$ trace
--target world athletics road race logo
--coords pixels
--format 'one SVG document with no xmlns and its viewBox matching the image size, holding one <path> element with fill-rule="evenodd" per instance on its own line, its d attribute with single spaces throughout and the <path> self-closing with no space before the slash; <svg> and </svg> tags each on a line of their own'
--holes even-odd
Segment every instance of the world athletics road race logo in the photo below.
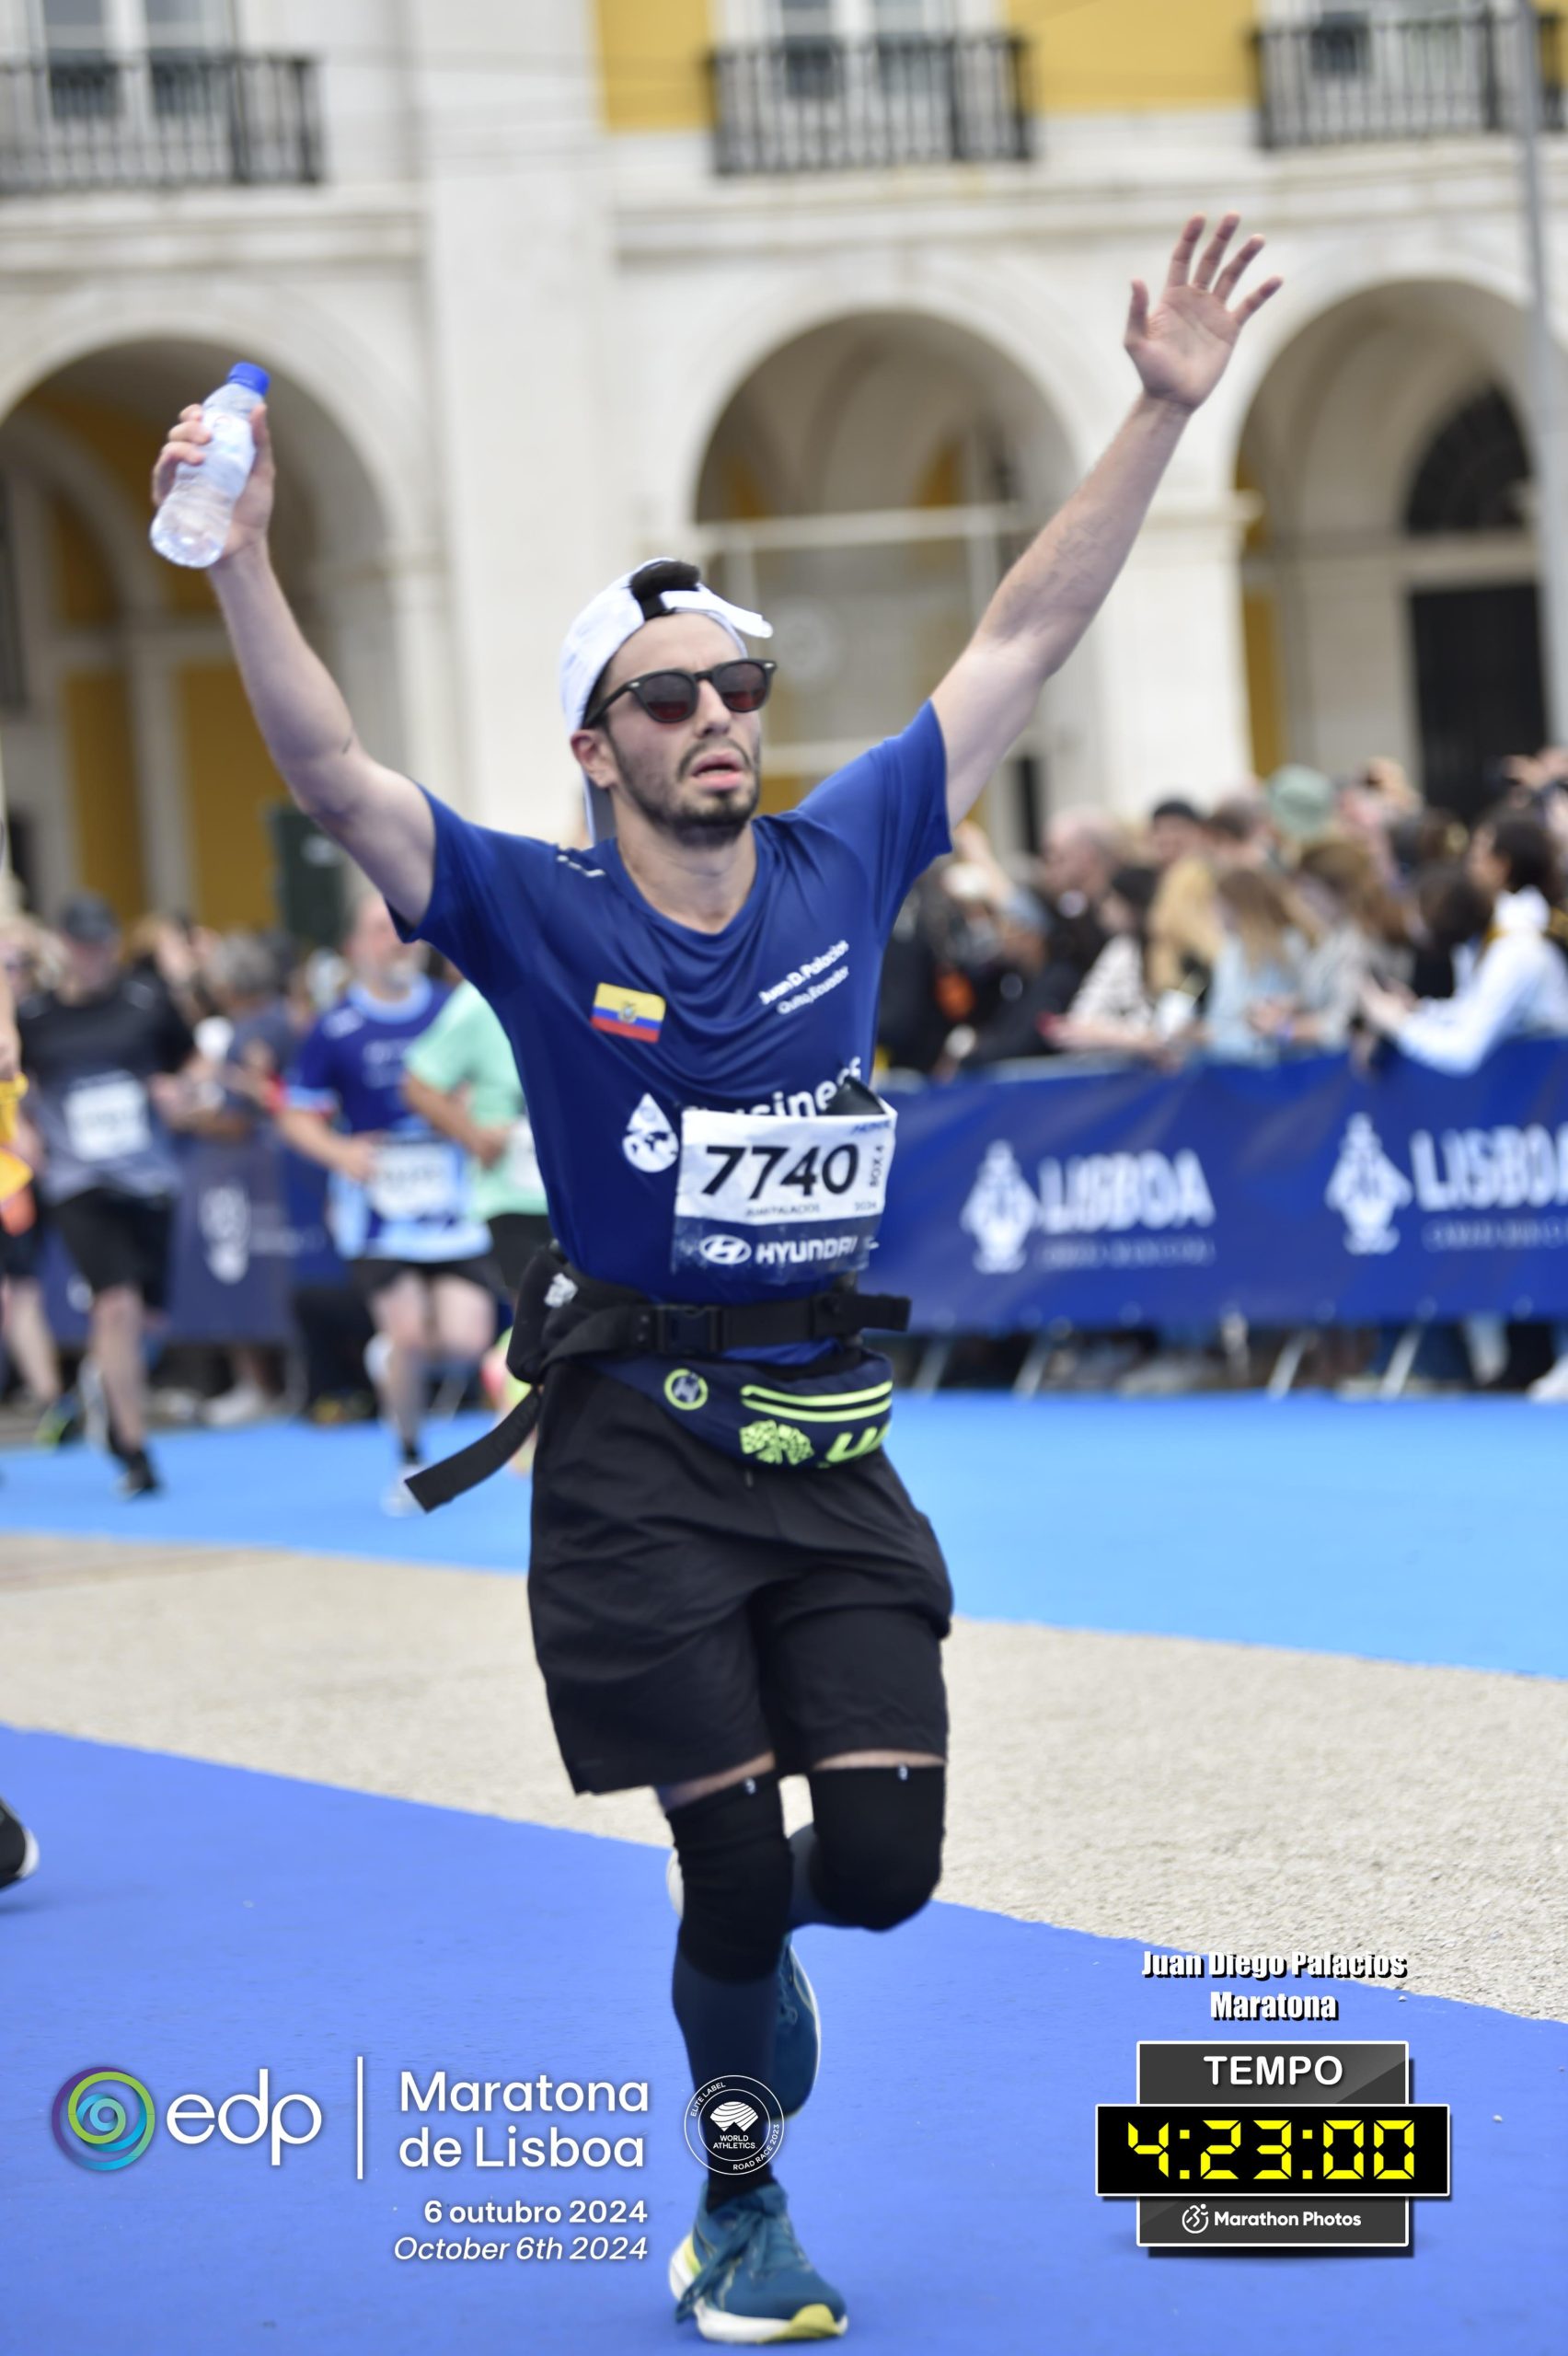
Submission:
<svg viewBox="0 0 1568 2356">
<path fill-rule="evenodd" d="M 52 2113 L 52 2132 L 60 2149 L 77 2164 L 94 2172 L 106 2172 L 127 2167 L 145 2152 L 154 2135 L 156 2113 L 151 2093 L 141 2081 L 121 2069 L 100 2067 L 75 2073 L 62 2085 L 54 2098 Z"/>
</svg>

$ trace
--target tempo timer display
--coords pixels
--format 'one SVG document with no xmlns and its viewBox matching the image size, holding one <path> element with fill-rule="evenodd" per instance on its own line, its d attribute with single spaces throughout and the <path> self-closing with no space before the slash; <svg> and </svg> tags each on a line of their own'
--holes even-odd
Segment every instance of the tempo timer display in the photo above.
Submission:
<svg viewBox="0 0 1568 2356">
<path fill-rule="evenodd" d="M 1097 2105 L 1096 2194 L 1106 2199 L 1167 2196 L 1184 2182 L 1216 2194 L 1243 2195 L 1310 2186 L 1362 2198 L 1447 2198 L 1449 2193 L 1449 2112 L 1447 2105 L 1287 2106 L 1239 2109 L 1221 2103 L 1210 2105 Z"/>
</svg>

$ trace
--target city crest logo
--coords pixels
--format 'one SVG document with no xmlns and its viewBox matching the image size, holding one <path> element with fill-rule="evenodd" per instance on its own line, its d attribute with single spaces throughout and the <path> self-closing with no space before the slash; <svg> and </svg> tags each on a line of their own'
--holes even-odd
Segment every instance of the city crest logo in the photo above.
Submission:
<svg viewBox="0 0 1568 2356">
<path fill-rule="evenodd" d="M 1336 1164 L 1325 1193 L 1325 1204 L 1343 1219 L 1345 1250 L 1355 1255 L 1383 1254 L 1397 1248 L 1401 1236 L 1392 1224 L 1394 1214 L 1411 1203 L 1413 1191 L 1408 1179 L 1385 1151 L 1369 1115 L 1356 1112 L 1349 1120 Z"/>
<path fill-rule="evenodd" d="M 152 2141 L 156 2125 L 156 2105 L 144 2083 L 122 2069 L 102 2066 L 75 2073 L 58 2089 L 52 2109 L 52 2129 L 59 2149 L 78 2165 L 93 2172 L 109 2172 L 125 2168 L 144 2154 Z"/>
</svg>

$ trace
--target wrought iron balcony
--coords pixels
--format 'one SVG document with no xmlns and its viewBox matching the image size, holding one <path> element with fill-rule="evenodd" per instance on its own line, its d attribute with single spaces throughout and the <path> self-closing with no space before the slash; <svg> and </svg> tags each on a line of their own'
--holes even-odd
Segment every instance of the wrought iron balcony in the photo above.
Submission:
<svg viewBox="0 0 1568 2356">
<path fill-rule="evenodd" d="M 1516 33 L 1510 15 L 1489 7 L 1390 18 L 1364 7 L 1323 7 L 1313 20 L 1264 29 L 1254 35 L 1261 144 L 1272 149 L 1458 135 L 1507 129 L 1516 119 Z M 1560 129 L 1562 118 L 1559 16 L 1539 18 L 1542 126 Z"/>
<path fill-rule="evenodd" d="M 955 162 L 1021 161 L 1032 152 L 1025 43 L 1015 36 L 857 40 L 797 39 L 768 45 L 722 49 L 710 55 L 716 170 L 727 175 L 844 170 Z"/>
<path fill-rule="evenodd" d="M 0 65 L 0 195 L 119 189 L 317 182 L 324 175 L 317 64 L 302 58 L 161 50 L 148 54 L 117 55 L 74 52 Z"/>
</svg>

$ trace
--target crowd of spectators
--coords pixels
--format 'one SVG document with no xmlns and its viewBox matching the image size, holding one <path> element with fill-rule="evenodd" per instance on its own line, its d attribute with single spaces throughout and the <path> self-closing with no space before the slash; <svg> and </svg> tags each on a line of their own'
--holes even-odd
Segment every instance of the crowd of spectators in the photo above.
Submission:
<svg viewBox="0 0 1568 2356">
<path fill-rule="evenodd" d="M 1085 809 L 1059 813 L 1040 854 L 999 860 L 977 826 L 958 828 L 953 853 L 924 876 L 901 912 L 885 967 L 880 1028 L 885 1060 L 940 1081 L 1000 1063 L 1043 1057 L 1138 1058 L 1168 1068 L 1193 1055 L 1258 1064 L 1292 1053 L 1372 1049 L 1381 1036 L 1422 1062 L 1453 1071 L 1473 1070 L 1502 1038 L 1523 1033 L 1568 1034 L 1568 930 L 1561 889 L 1568 854 L 1568 753 L 1507 762 L 1494 801 L 1473 826 L 1424 806 L 1396 763 L 1376 760 L 1345 782 L 1297 765 L 1205 809 L 1181 796 L 1161 800 L 1137 823 Z"/>
<path fill-rule="evenodd" d="M 1385 1040 L 1429 1066 L 1470 1071 L 1505 1036 L 1568 1033 L 1568 754 L 1551 751 L 1502 765 L 1493 800 L 1473 825 L 1424 804 L 1396 764 L 1376 760 L 1344 781 L 1297 766 L 1206 804 L 1171 794 L 1134 822 L 1087 808 L 1056 814 L 1041 853 L 999 858 L 978 826 L 960 826 L 952 853 L 924 876 L 902 909 L 885 963 L 879 1027 L 879 1061 L 947 1085 L 991 1066 L 1035 1057 L 1170 1069 L 1194 1056 L 1251 1063 L 1344 1049 L 1370 1060 Z M 177 1135 L 238 1144 L 277 1126 L 301 1041 L 351 985 L 344 956 L 252 931 L 212 932 L 173 916 L 146 916 L 118 944 L 119 965 L 161 995 L 180 1032 L 180 1054 L 146 1083 L 161 1124 Z M 293 1397 L 322 1415 L 374 1410 L 361 1361 L 370 1325 L 347 1288 L 340 1300 L 298 1293 Z M 68 1397 L 31 1255 L 12 1242 L 4 1292 L 5 1380 L 49 1414 Z M 27 916 L 0 922 L 0 959 L 18 1003 L 52 990 L 92 949 L 82 895 L 52 927 Z M 277 1411 L 287 1392 L 284 1357 L 276 1349 L 240 1347 L 205 1361 L 190 1408 L 219 1425 Z M 444 1126 L 488 1167 L 496 1138 L 456 1110 Z"/>
</svg>

